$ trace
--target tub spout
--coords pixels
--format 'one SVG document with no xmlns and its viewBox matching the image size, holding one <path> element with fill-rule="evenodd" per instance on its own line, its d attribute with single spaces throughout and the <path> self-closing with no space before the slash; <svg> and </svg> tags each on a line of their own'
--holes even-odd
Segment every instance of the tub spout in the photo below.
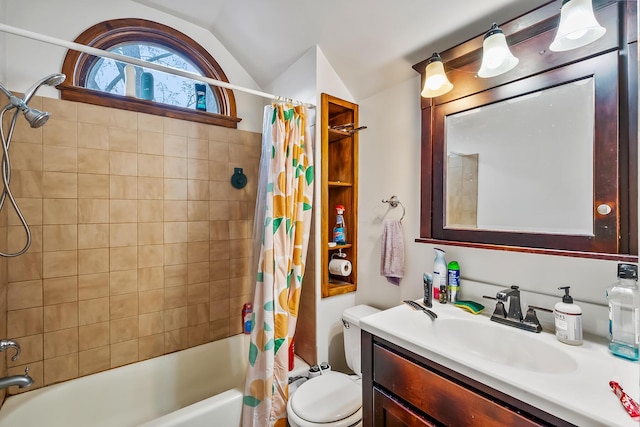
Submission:
<svg viewBox="0 0 640 427">
<path fill-rule="evenodd" d="M 13 386 L 17 385 L 19 388 L 23 388 L 31 386 L 35 382 L 29 375 L 29 368 L 26 366 L 24 375 L 16 375 L 0 378 L 0 389 L 4 389 Z"/>
</svg>

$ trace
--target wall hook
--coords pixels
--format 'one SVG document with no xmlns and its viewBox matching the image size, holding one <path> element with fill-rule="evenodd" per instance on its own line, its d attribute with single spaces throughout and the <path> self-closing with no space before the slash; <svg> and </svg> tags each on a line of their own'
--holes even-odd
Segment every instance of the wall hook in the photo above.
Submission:
<svg viewBox="0 0 640 427">
<path fill-rule="evenodd" d="M 245 174 L 243 173 L 243 169 L 241 168 L 234 168 L 234 172 L 230 180 L 233 187 L 237 189 L 241 189 L 245 187 L 247 183 L 247 178 Z"/>
</svg>

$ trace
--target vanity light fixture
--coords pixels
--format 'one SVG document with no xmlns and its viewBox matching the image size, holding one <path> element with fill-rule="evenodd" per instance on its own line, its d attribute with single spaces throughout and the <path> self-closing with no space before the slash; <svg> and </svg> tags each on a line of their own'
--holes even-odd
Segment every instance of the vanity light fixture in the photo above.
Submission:
<svg viewBox="0 0 640 427">
<path fill-rule="evenodd" d="M 584 46 L 602 37 L 606 32 L 606 28 L 600 26 L 595 17 L 591 0 L 563 0 L 560 15 L 560 21 L 556 35 L 549 48 L 552 51 L 566 51 Z"/>
<path fill-rule="evenodd" d="M 425 71 L 425 81 L 421 96 L 427 98 L 432 98 L 443 95 L 448 92 L 453 88 L 453 84 L 448 79 L 445 72 L 441 57 L 438 53 L 434 53 L 429 59 Z"/>
<path fill-rule="evenodd" d="M 519 59 L 512 54 L 507 44 L 505 35 L 495 22 L 484 36 L 482 61 L 480 69 L 477 74 L 480 78 L 488 78 L 497 76 L 511 70 L 519 63 Z"/>
</svg>

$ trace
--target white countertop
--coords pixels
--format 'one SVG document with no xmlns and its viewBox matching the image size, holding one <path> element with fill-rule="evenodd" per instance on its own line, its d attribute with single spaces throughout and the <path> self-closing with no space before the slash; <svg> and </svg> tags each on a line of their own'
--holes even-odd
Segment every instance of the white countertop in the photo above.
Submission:
<svg viewBox="0 0 640 427">
<path fill-rule="evenodd" d="M 360 319 L 361 328 L 379 337 L 538 408 L 580 427 L 596 426 L 617 427 L 639 427 L 640 423 L 633 421 L 609 386 L 609 380 L 617 381 L 627 394 L 637 400 L 640 393 L 640 364 L 610 355 L 606 340 L 595 341 L 585 340 L 582 346 L 567 345 L 558 341 L 553 333 L 534 333 L 489 321 L 490 306 L 480 315 L 474 315 L 451 304 L 434 304 L 432 310 L 438 314 L 438 319 L 433 321 L 422 312 L 413 310 L 405 304 Z M 564 373 L 535 372 L 510 366 L 487 359 L 481 354 L 474 354 L 472 348 L 466 351 L 450 343 L 440 334 L 436 335 L 437 322 L 448 318 L 470 320 L 474 322 L 483 322 L 505 328 L 505 335 L 521 334 L 523 340 L 533 340 L 542 347 L 552 346 L 566 354 L 576 362 L 574 370 Z M 498 344 L 496 352 L 502 351 Z"/>
</svg>

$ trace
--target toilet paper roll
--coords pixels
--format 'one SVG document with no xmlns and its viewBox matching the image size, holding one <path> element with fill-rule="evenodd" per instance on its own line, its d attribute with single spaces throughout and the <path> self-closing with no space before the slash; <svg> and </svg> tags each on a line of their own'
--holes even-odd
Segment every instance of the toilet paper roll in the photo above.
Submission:
<svg viewBox="0 0 640 427">
<path fill-rule="evenodd" d="M 349 276 L 352 271 L 352 265 L 350 261 L 346 260 L 336 259 L 332 259 L 329 264 L 329 272 L 334 275 L 343 276 Z"/>
</svg>

